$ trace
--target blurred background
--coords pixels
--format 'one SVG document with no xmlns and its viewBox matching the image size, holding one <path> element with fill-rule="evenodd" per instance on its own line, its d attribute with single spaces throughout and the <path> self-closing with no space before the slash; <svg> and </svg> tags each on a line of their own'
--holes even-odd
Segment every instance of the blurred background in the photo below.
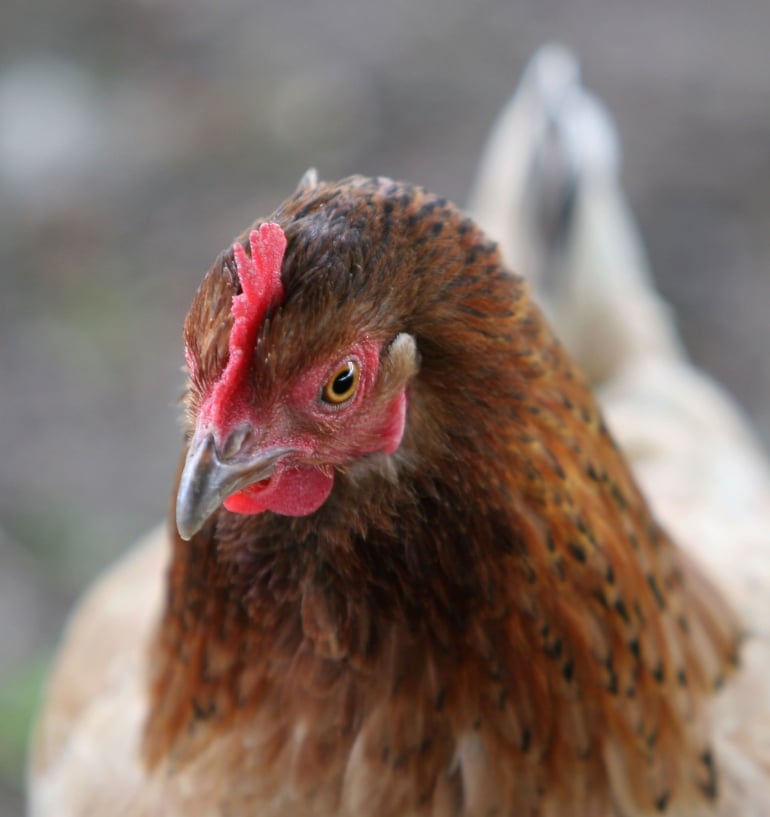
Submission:
<svg viewBox="0 0 770 817">
<path fill-rule="evenodd" d="M 583 64 L 585 80 L 614 113 L 624 148 L 624 182 L 642 229 L 659 287 L 676 308 L 682 332 L 694 358 L 739 397 L 767 444 L 770 431 L 770 6 L 763 0 L 706 5 L 696 0 L 611 3 L 601 0 L 440 0 L 362 4 L 351 0 L 328 0 L 314 5 L 288 0 L 67 0 L 11 1 L 0 15 L 0 815 L 20 815 L 24 738 L 42 674 L 70 604 L 92 577 L 164 515 L 179 449 L 176 402 L 182 386 L 181 324 L 195 288 L 214 256 L 257 215 L 270 213 L 311 164 L 327 179 L 358 172 L 407 178 L 463 203 L 490 123 L 510 94 L 526 61 L 541 43 L 556 39 L 575 49 Z"/>
</svg>

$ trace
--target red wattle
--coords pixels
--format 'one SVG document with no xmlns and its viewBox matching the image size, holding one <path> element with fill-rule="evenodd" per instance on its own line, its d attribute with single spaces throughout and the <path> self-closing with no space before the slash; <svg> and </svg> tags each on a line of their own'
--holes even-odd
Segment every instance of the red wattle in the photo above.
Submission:
<svg viewBox="0 0 770 817">
<path fill-rule="evenodd" d="M 223 503 L 226 509 L 232 512 L 244 514 L 257 514 L 268 510 L 286 516 L 303 516 L 311 514 L 325 502 L 332 490 L 334 479 L 333 474 L 308 466 L 279 470 L 265 483 L 258 483 L 228 497 Z"/>
</svg>

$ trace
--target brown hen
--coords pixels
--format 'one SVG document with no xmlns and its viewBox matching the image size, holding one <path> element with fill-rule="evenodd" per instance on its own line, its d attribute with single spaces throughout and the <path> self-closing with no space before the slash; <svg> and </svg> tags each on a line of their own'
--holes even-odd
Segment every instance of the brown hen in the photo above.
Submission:
<svg viewBox="0 0 770 817">
<path fill-rule="evenodd" d="M 531 299 L 526 282 L 505 270 L 495 245 L 453 205 L 418 188 L 382 179 L 353 177 L 330 185 L 307 178 L 295 195 L 216 260 L 197 293 L 184 329 L 191 380 L 187 398 L 187 442 L 170 532 L 171 559 L 160 620 L 143 624 L 149 644 L 136 643 L 122 652 L 123 668 L 112 667 L 90 683 L 123 689 L 117 710 L 89 714 L 105 732 L 101 748 L 117 766 L 94 775 L 75 744 L 69 771 L 38 783 L 35 814 L 420 815 L 592 815 L 703 812 L 718 799 L 719 766 L 710 747 L 709 698 L 736 665 L 740 627 L 716 590 L 656 523 L 580 374 Z M 59 692 L 70 667 L 64 651 L 40 731 L 37 768 L 54 766 L 90 693 Z M 55 810 L 71 780 L 69 812 Z M 134 559 L 158 559 L 152 548 Z"/>
<path fill-rule="evenodd" d="M 716 574 L 751 628 L 739 674 L 713 702 L 709 699 L 735 663 L 740 629 L 721 597 L 655 523 L 580 376 L 534 306 L 524 282 L 505 271 L 495 247 L 457 209 L 417 188 L 359 177 L 329 186 L 307 176 L 294 197 L 216 261 L 196 296 L 185 330 L 188 366 L 187 441 L 170 532 L 153 535 L 95 587 L 73 618 L 51 681 L 33 755 L 31 814 L 46 815 L 400 815 L 765 815 L 769 801 L 768 645 L 767 468 L 729 401 L 682 357 L 672 326 L 647 281 L 618 185 L 610 121 L 579 83 L 574 61 L 560 49 L 545 49 L 534 61 L 496 131 L 474 199 L 475 209 L 507 254 L 532 276 L 570 346 L 601 391 L 609 420 L 666 526 Z"/>
</svg>

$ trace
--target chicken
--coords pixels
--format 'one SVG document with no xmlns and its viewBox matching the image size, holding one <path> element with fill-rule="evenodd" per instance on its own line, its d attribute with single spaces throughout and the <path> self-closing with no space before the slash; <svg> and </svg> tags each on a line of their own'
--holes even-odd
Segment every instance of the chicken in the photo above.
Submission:
<svg viewBox="0 0 770 817">
<path fill-rule="evenodd" d="M 412 815 L 541 815 L 732 814 L 754 778 L 740 767 L 742 735 L 756 740 L 747 706 L 724 710 L 732 690 L 759 695 L 753 643 L 727 597 L 698 565 L 698 542 L 683 550 L 656 520 L 582 375 L 541 314 L 524 279 L 509 272 L 496 245 L 458 208 L 419 188 L 381 178 L 322 183 L 309 173 L 293 196 L 217 258 L 195 296 L 184 330 L 189 382 L 185 402 L 185 442 L 168 530 L 154 533 L 91 591 L 71 622 L 49 685 L 31 766 L 32 815 Z M 618 363 L 605 383 L 621 388 L 623 367 Z M 673 334 L 666 354 L 683 367 Z"/>
</svg>

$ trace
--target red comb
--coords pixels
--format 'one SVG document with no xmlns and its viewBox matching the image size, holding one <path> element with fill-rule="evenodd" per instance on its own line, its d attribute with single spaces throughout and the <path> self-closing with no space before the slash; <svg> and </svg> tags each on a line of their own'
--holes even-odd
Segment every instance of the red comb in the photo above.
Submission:
<svg viewBox="0 0 770 817">
<path fill-rule="evenodd" d="M 232 298 L 232 311 L 234 321 L 229 340 L 229 355 L 227 364 L 220 378 L 214 386 L 203 408 L 209 422 L 214 424 L 220 431 L 224 431 L 231 425 L 230 420 L 238 420 L 234 415 L 237 411 L 234 398 L 240 383 L 248 368 L 255 345 L 259 329 L 270 306 L 283 300 L 283 288 L 281 278 L 281 268 L 287 241 L 282 229 L 277 223 L 266 223 L 249 233 L 251 258 L 239 242 L 233 245 L 233 251 L 242 292 Z"/>
</svg>

